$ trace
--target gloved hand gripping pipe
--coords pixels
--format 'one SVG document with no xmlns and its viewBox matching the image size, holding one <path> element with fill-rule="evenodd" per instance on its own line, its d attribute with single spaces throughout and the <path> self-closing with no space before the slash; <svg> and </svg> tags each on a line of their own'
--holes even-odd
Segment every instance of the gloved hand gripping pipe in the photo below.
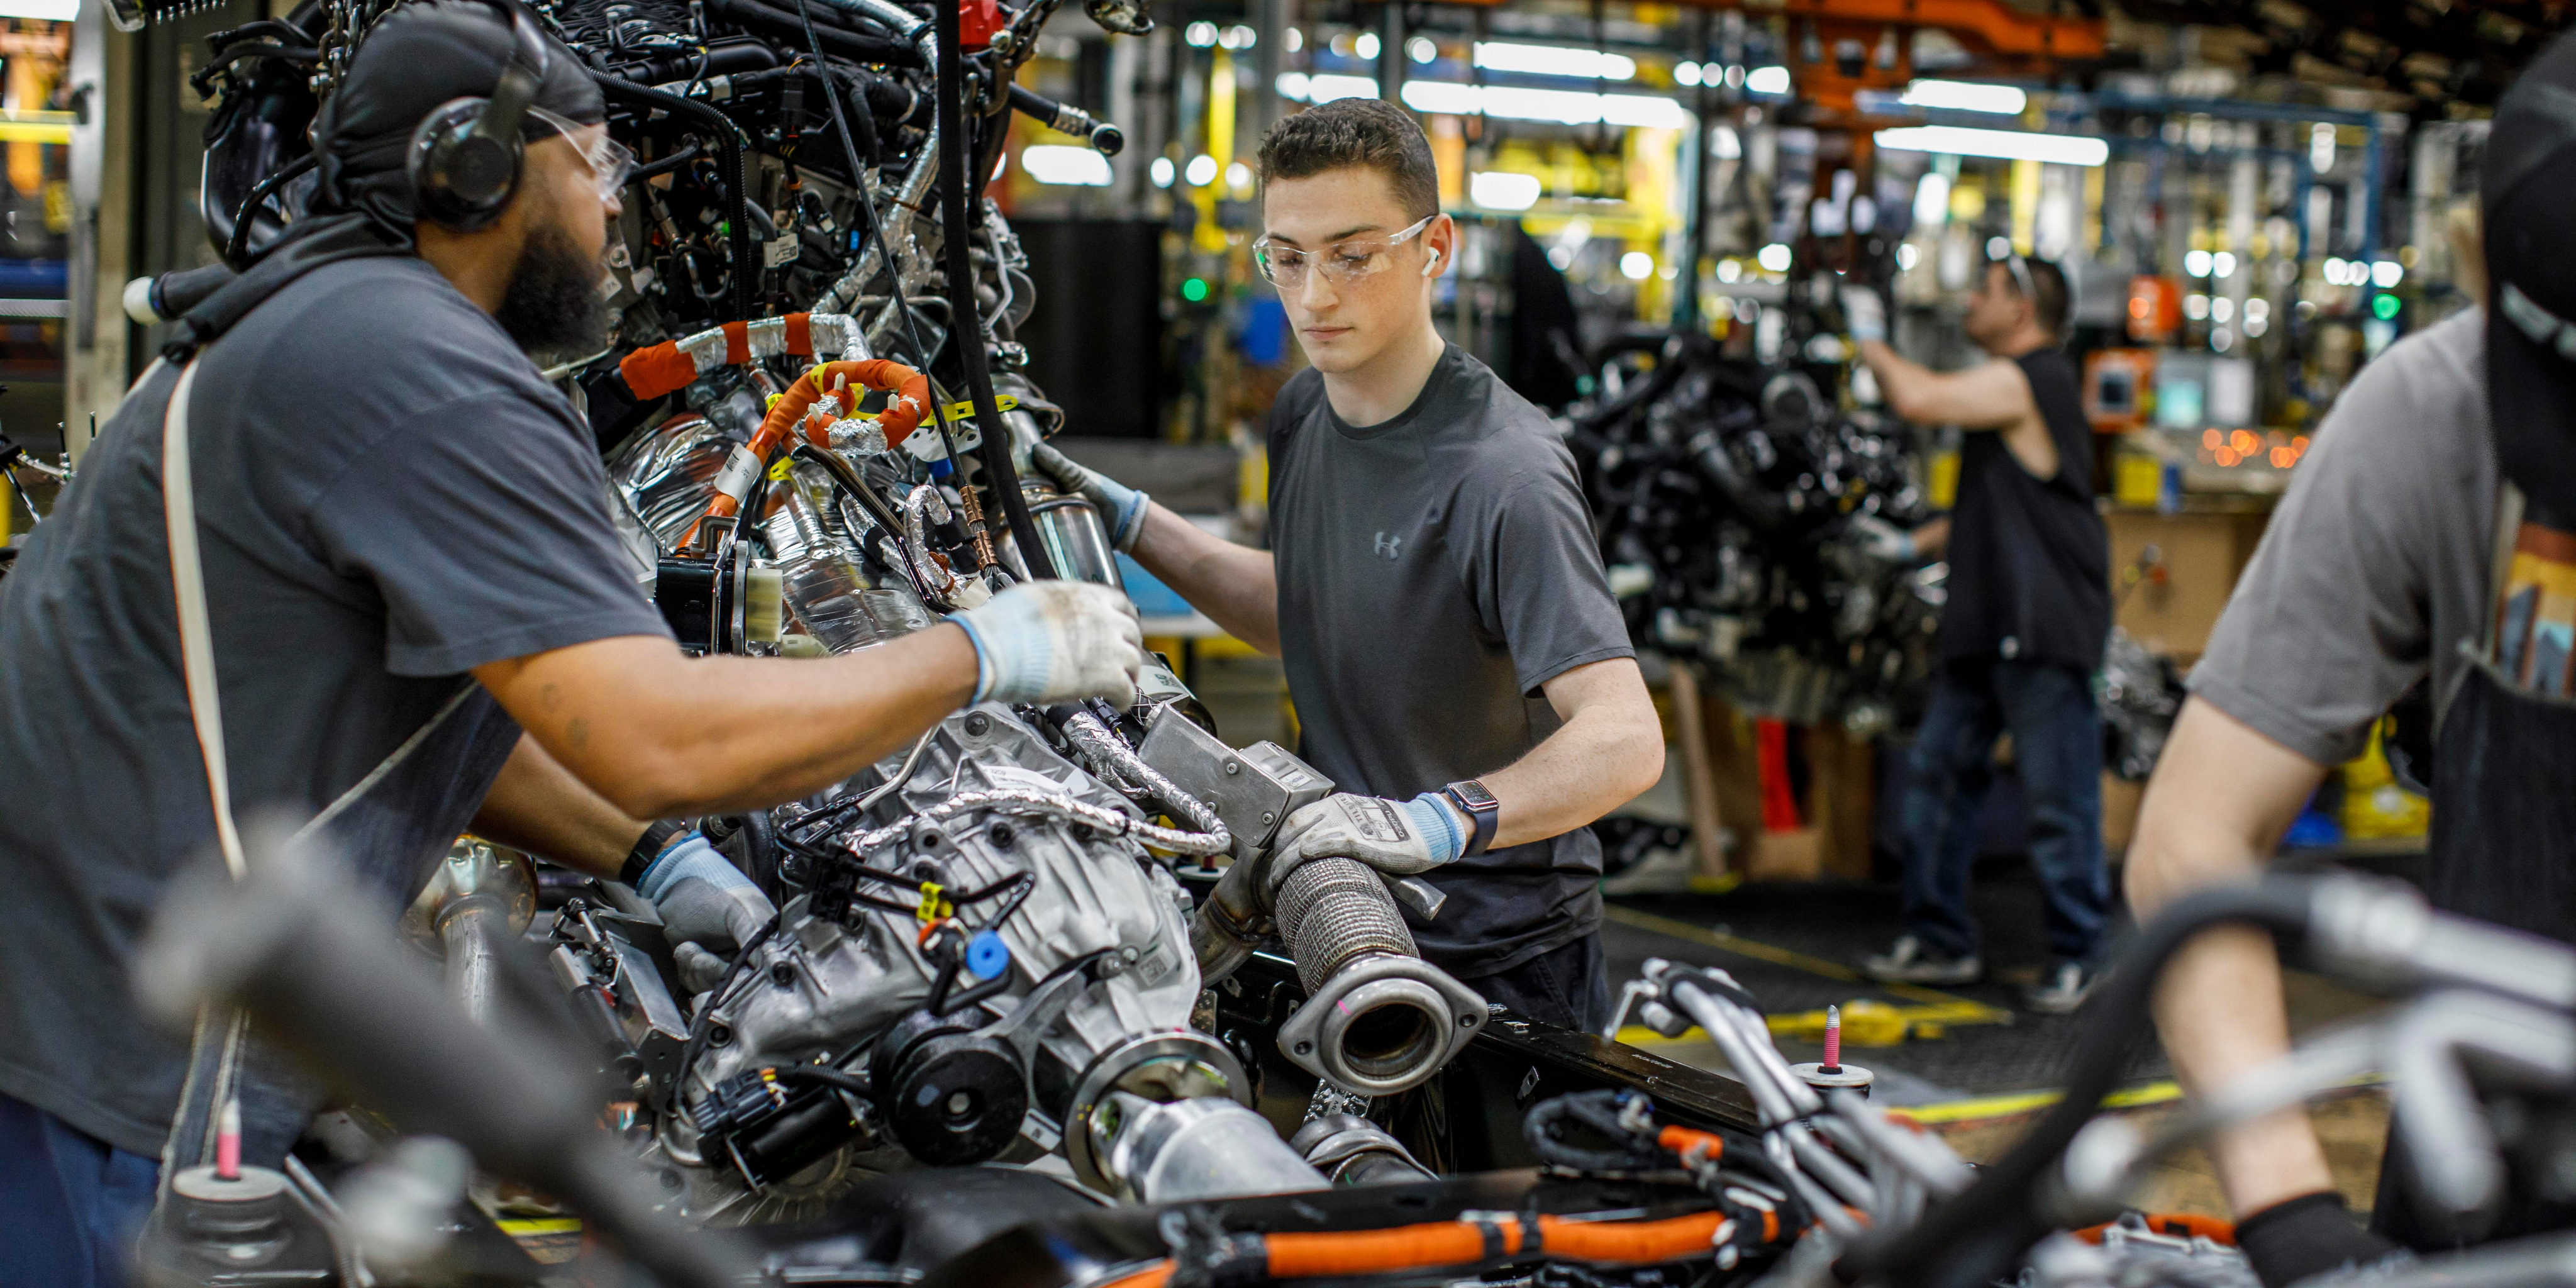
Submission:
<svg viewBox="0 0 2576 1288">
<path fill-rule="evenodd" d="M 1011 431 L 1000 417 L 988 367 L 984 328 L 976 300 L 969 237 L 968 205 L 980 189 L 967 167 L 958 6 L 942 2 L 937 5 L 937 84 L 942 183 L 943 253 L 952 318 L 949 334 L 974 403 L 981 432 L 978 453 L 996 502 L 1004 514 L 1024 567 L 1034 579 L 1052 579 L 1058 576 L 1037 533 L 1011 457 Z"/>
</svg>

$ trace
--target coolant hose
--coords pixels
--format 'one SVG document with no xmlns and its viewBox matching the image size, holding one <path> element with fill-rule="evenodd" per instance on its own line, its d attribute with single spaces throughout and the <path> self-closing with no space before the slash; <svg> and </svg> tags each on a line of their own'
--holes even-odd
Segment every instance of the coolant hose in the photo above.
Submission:
<svg viewBox="0 0 2576 1288">
<path fill-rule="evenodd" d="M 720 155 L 721 176 L 726 188 L 732 288 L 732 313 L 745 320 L 757 316 L 757 289 L 762 268 L 753 249 L 743 143 L 738 125 L 724 113 L 707 104 L 605 74 L 594 77 L 607 96 L 658 109 L 699 123 L 715 139 Z"/>
<path fill-rule="evenodd" d="M 2199 933 L 2223 924 L 2248 924 L 2290 939 L 2305 934 L 2310 915 L 2302 887 L 2274 884 L 2215 888 L 2190 895 L 2150 922 L 2098 987 L 2090 1006 L 2092 1017 L 2077 1045 L 2062 1099 L 2008 1154 L 1980 1170 L 1975 1185 L 1927 1211 L 1919 1222 L 1860 1243 L 1835 1263 L 1834 1272 L 1846 1284 L 1873 1279 L 1928 1288 L 1970 1288 L 1994 1281 L 2049 1229 L 2039 1210 L 2044 1176 L 2118 1083 L 2136 1038 L 2151 1024 L 2150 1005 L 2157 980 L 2170 957 Z"/>
<path fill-rule="evenodd" d="M 989 371 L 984 328 L 975 295 L 967 208 L 980 189 L 967 165 L 958 5 L 937 4 L 937 114 L 941 155 L 941 208 L 946 285 L 952 318 L 949 336 L 973 401 L 980 433 L 978 455 L 987 475 L 985 484 L 1005 517 L 1025 569 L 1035 579 L 1053 579 L 1058 575 L 1039 537 L 1022 491 L 1012 456 L 1012 429 L 1001 419 Z"/>
</svg>

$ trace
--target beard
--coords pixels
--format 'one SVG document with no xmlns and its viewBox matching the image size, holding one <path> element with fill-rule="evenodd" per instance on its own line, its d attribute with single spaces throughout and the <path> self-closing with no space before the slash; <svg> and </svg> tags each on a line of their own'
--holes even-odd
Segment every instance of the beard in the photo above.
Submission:
<svg viewBox="0 0 2576 1288">
<path fill-rule="evenodd" d="M 602 268 L 594 257 L 585 255 L 567 232 L 551 221 L 540 221 L 528 230 L 495 317 L 507 334 L 531 357 L 579 357 L 605 348 L 608 310 L 602 287 Z"/>
</svg>

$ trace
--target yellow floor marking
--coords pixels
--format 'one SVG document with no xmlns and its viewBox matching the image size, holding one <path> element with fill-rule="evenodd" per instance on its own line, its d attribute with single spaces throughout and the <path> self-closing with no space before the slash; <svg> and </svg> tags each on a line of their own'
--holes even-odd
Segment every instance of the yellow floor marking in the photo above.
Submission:
<svg viewBox="0 0 2576 1288">
<path fill-rule="evenodd" d="M 1948 1018 L 1945 1023 L 2011 1023 L 2012 1012 L 1970 999 L 1917 985 L 1868 981 L 1854 970 L 1837 963 L 1686 922 L 1613 904 L 1604 908 L 1607 918 L 1628 925 L 1831 979 L 1853 982 L 1917 1002 L 1957 1008 L 1952 1014 L 1967 1018 Z"/>
</svg>

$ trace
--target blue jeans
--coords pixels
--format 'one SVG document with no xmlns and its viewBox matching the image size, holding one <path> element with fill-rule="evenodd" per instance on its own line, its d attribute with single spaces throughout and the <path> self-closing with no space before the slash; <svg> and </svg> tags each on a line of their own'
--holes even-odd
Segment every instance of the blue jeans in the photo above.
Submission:
<svg viewBox="0 0 2576 1288">
<path fill-rule="evenodd" d="M 1912 748 L 1902 815 L 1904 838 L 1903 919 L 1905 930 L 1939 953 L 1958 956 L 1977 952 L 1980 932 L 1968 905 L 1979 808 L 1993 780 L 1992 749 L 2000 731 L 2009 730 L 2029 812 L 2028 850 L 2043 887 L 2047 944 L 2056 962 L 2091 963 L 2107 919 L 2110 891 L 2100 836 L 2101 729 L 2088 674 L 2063 665 L 2031 661 L 1952 661 L 1935 674 L 1920 732 Z"/>
<path fill-rule="evenodd" d="M 131 1280 L 135 1240 L 155 1200 L 159 1167 L 157 1160 L 118 1150 L 21 1101 L 0 1092 L 0 1288 L 120 1288 Z"/>
</svg>

